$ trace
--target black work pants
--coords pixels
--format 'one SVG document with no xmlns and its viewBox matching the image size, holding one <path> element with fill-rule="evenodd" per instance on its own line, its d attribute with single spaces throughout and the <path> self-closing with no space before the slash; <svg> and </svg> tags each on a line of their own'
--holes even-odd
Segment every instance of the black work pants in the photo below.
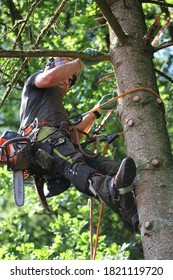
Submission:
<svg viewBox="0 0 173 280">
<path fill-rule="evenodd" d="M 118 167 L 114 162 L 114 161 L 100 155 L 95 156 L 91 151 L 85 151 L 85 156 L 77 149 L 74 146 L 68 137 L 64 136 L 61 132 L 51 127 L 42 127 L 37 137 L 38 142 L 38 146 L 43 147 L 44 144 L 44 150 L 50 151 L 53 158 L 53 163 L 51 171 L 52 179 L 58 176 L 62 176 L 72 184 L 81 192 L 88 195 L 93 195 L 89 189 L 89 183 L 88 181 L 91 177 L 98 177 L 100 188 L 106 189 L 107 183 L 111 180 L 112 176 L 116 174 Z M 93 184 L 97 185 L 97 178 L 94 179 Z"/>
</svg>

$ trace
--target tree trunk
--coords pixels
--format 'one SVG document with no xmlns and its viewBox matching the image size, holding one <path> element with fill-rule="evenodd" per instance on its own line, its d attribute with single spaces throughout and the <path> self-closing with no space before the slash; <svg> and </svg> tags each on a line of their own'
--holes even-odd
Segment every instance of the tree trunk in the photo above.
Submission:
<svg viewBox="0 0 173 280">
<path fill-rule="evenodd" d="M 155 259 L 159 260 L 166 259 L 173 259 L 173 171 L 173 164 L 166 124 L 164 106 L 163 102 L 149 91 L 140 90 L 120 99 L 118 103 L 118 111 L 125 135 L 125 143 L 127 150 L 127 154 L 135 160 L 137 167 L 138 174 L 135 182 L 136 188 L 136 195 L 140 224 L 140 228 L 144 254 L 144 259 Z M 112 1 L 106 0 L 109 6 L 122 28 L 129 37 L 126 43 L 121 44 L 110 26 L 110 52 L 117 82 L 118 90 L 119 94 L 135 88 L 149 88 L 158 91 L 152 57 L 152 48 L 150 44 L 146 45 L 144 39 L 146 32 L 145 19 L 140 1 L 132 0 L 124 1 L 120 0 Z"/>
</svg>

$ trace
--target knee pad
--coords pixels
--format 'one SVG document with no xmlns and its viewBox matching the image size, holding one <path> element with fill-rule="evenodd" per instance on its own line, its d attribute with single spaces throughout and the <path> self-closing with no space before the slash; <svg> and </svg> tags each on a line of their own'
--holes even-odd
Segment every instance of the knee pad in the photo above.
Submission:
<svg viewBox="0 0 173 280">
<path fill-rule="evenodd" d="M 61 176 L 59 176 L 55 178 L 48 178 L 47 183 L 46 181 L 47 186 L 47 190 L 45 191 L 45 195 L 46 197 L 50 197 L 58 195 L 65 191 L 70 187 L 71 183 L 70 181 Z"/>
<path fill-rule="evenodd" d="M 76 188 L 76 189 L 85 194 L 89 195 L 91 194 L 89 190 L 89 179 L 95 171 L 94 169 L 86 165 L 86 163 L 84 163 L 80 162 L 82 163 L 77 163 L 74 165 L 69 166 L 69 168 L 65 171 L 64 176 L 71 181 L 71 182 Z"/>
</svg>

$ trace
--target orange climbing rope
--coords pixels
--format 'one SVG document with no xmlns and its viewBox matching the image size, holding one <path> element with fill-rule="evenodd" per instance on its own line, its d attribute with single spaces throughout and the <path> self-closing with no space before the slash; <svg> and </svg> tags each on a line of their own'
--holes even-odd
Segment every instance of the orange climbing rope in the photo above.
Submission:
<svg viewBox="0 0 173 280">
<path fill-rule="evenodd" d="M 101 221 L 104 207 L 104 203 L 102 201 L 100 205 L 100 210 L 98 222 L 97 227 L 96 235 L 96 239 L 93 253 L 93 260 L 94 260 L 96 259 L 96 255 L 98 244 L 99 232 L 100 234 Z"/>
<path fill-rule="evenodd" d="M 158 98 L 160 98 L 160 95 L 155 91 L 149 88 L 140 87 L 138 88 L 134 88 L 136 89 L 129 90 L 111 99 L 105 102 L 97 107 L 94 107 L 94 110 L 96 110 L 105 106 L 113 102 L 118 100 L 118 99 L 126 96 L 135 92 L 140 91 L 146 91 L 151 93 L 157 97 Z"/>
</svg>

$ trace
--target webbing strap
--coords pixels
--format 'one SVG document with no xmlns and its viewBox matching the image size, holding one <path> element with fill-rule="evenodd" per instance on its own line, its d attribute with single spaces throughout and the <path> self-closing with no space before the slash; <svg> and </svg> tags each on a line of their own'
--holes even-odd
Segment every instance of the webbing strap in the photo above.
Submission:
<svg viewBox="0 0 173 280">
<path fill-rule="evenodd" d="M 134 186 L 131 185 L 127 186 L 128 187 L 118 189 L 118 191 L 120 195 L 123 195 L 131 191 L 133 191 L 133 187 Z"/>
<path fill-rule="evenodd" d="M 51 213 L 51 211 L 48 205 L 46 198 L 44 194 L 43 188 L 44 184 L 44 180 L 40 177 L 36 176 L 32 176 L 34 177 L 35 185 L 37 192 L 39 198 L 42 205 L 44 209 L 50 213 Z"/>
<path fill-rule="evenodd" d="M 34 128 L 36 128 L 35 125 L 38 127 L 40 127 L 44 125 L 48 124 L 48 122 L 44 120 L 36 123 L 34 122 L 30 125 L 24 129 L 24 136 L 26 136 L 32 131 L 33 131 Z"/>
</svg>

